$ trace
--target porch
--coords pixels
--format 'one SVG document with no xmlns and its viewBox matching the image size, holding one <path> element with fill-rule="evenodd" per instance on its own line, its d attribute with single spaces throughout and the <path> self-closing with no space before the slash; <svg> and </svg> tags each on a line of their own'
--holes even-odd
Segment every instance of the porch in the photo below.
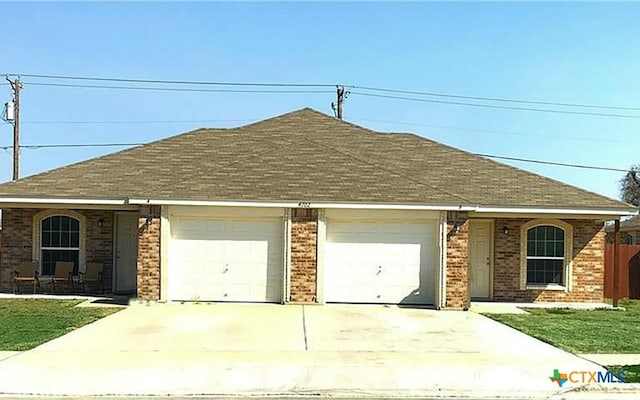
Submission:
<svg viewBox="0 0 640 400">
<path fill-rule="evenodd" d="M 139 216 L 137 210 L 122 210 L 87 208 L 3 208 L 2 255 L 0 259 L 0 292 L 13 293 L 14 287 L 15 270 L 25 263 L 32 263 L 39 283 L 35 288 L 37 293 L 45 294 L 114 293 L 120 294 L 136 292 L 137 282 L 136 272 Z M 80 275 L 88 265 L 99 266 L 101 273 L 101 281 L 86 282 L 84 286 L 80 285 Z M 57 264 L 70 263 L 71 281 L 62 281 L 58 284 L 51 285 L 51 277 L 55 275 Z M 19 293 L 34 293 L 34 282 L 26 280 L 19 285 Z M 28 272 L 24 278 L 28 278 L 33 272 Z"/>
</svg>

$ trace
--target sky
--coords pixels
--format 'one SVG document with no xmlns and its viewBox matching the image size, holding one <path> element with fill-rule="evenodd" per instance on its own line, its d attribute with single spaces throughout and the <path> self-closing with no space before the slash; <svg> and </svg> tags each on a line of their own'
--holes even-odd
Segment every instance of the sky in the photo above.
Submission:
<svg viewBox="0 0 640 400">
<path fill-rule="evenodd" d="M 0 44 L 0 74 L 8 73 L 165 80 L 344 84 L 352 92 L 344 104 L 344 120 L 378 131 L 411 132 L 470 152 L 623 169 L 639 162 L 640 129 L 640 3 L 148 3 L 1 3 L 0 12 L 3 16 Z M 21 144 L 145 143 L 198 128 L 236 126 L 307 107 L 332 115 L 331 102 L 335 100 L 335 88 L 322 88 L 320 93 L 234 93 L 128 90 L 45 86 L 36 83 L 113 85 L 109 83 L 55 80 L 22 76 L 24 87 L 21 93 Z M 629 115 L 633 118 L 555 113 L 476 107 L 365 96 L 357 85 L 453 95 L 629 107 L 639 110 L 589 109 L 514 103 L 500 103 L 442 97 L 420 97 L 432 100 Z M 613 198 L 619 198 L 618 182 L 625 173 L 502 161 Z M 30 175 L 126 148 L 122 147 L 85 147 L 81 148 L 22 148 L 20 177 Z M 0 183 L 12 179 L 11 149 L 0 151 Z M 0 121 L 0 147 L 12 145 L 12 126 Z M 0 104 L 10 100 L 10 88 L 4 81 L 0 87 Z"/>
</svg>

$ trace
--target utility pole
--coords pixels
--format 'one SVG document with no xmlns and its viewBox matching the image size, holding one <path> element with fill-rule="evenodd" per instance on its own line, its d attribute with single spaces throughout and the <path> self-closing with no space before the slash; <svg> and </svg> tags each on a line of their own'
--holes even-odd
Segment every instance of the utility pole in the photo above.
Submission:
<svg viewBox="0 0 640 400">
<path fill-rule="evenodd" d="M 6 79 L 10 84 L 13 92 L 13 117 L 12 121 L 13 127 L 13 180 L 19 180 L 19 132 L 20 126 L 19 122 L 20 104 L 20 91 L 22 87 L 19 77 L 12 80 L 7 76 Z"/>
<path fill-rule="evenodd" d="M 340 120 L 344 119 L 343 118 L 343 104 L 345 97 L 345 93 L 344 86 L 337 86 L 337 118 Z"/>
</svg>

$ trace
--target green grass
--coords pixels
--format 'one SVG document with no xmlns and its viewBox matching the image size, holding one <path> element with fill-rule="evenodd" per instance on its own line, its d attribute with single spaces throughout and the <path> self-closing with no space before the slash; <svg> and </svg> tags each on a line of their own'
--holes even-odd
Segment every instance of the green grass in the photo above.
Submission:
<svg viewBox="0 0 640 400">
<path fill-rule="evenodd" d="M 640 353 L 640 301 L 634 300 L 626 300 L 619 303 L 627 311 L 602 309 L 593 310 L 553 309 L 525 309 L 531 314 L 484 314 L 488 317 L 517 329 L 529 335 L 573 353 Z"/>
<path fill-rule="evenodd" d="M 614 373 L 619 372 L 617 371 L 622 371 L 624 375 L 624 379 L 625 383 L 640 383 L 640 365 L 630 365 L 625 366 L 607 366 L 606 368 Z"/>
<path fill-rule="evenodd" d="M 71 300 L 25 299 L 2 299 L 0 303 L 0 351 L 19 351 L 28 350 L 80 327 L 120 310 L 119 308 L 73 308 L 81 301 Z"/>
</svg>

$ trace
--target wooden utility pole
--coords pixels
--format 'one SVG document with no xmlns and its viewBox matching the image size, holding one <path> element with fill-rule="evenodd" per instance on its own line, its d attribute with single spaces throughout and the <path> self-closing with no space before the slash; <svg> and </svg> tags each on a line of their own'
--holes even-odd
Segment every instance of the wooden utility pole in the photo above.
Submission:
<svg viewBox="0 0 640 400">
<path fill-rule="evenodd" d="M 12 80 L 7 75 L 6 80 L 10 83 L 13 93 L 13 103 L 14 117 L 12 122 L 13 124 L 13 180 L 19 180 L 19 135 L 20 125 L 19 121 L 20 105 L 20 91 L 22 87 L 19 77 Z"/>
<path fill-rule="evenodd" d="M 345 93 L 344 86 L 337 86 L 337 118 L 341 120 L 343 119 L 343 104 L 345 96 Z"/>
<path fill-rule="evenodd" d="M 620 249 L 620 220 L 616 219 L 614 223 L 614 243 L 613 266 L 613 291 L 612 295 L 613 297 L 612 301 L 613 307 L 618 307 L 619 285 L 619 271 Z"/>
</svg>

